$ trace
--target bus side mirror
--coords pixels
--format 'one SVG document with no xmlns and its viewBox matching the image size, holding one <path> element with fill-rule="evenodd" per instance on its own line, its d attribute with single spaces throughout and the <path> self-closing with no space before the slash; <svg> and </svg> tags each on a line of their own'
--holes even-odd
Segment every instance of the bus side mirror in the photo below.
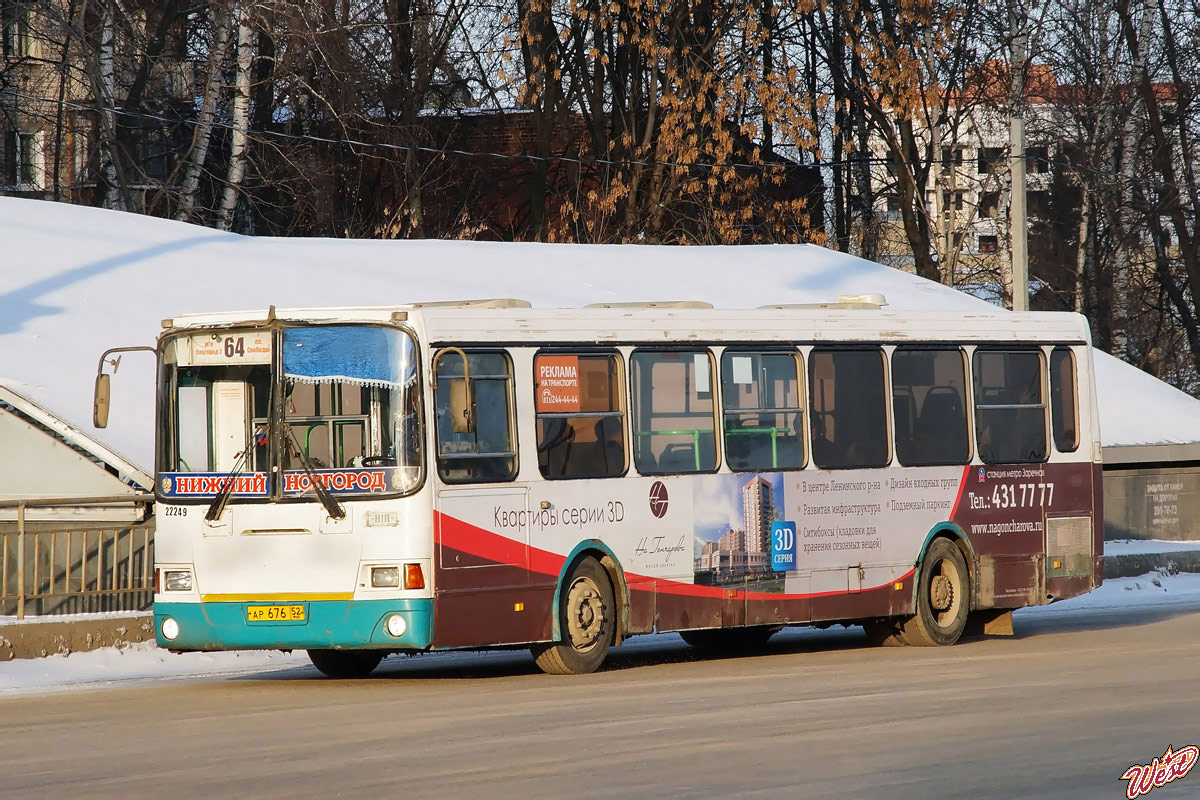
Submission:
<svg viewBox="0 0 1200 800">
<path fill-rule="evenodd" d="M 452 432 L 457 434 L 474 432 L 475 428 L 470 399 L 470 387 L 469 378 L 460 380 L 452 380 L 449 384 L 449 409 Z"/>
<path fill-rule="evenodd" d="M 101 373 L 96 376 L 94 395 L 93 426 L 101 430 L 107 426 L 110 406 L 110 375 Z"/>
<path fill-rule="evenodd" d="M 104 366 L 106 362 L 112 365 L 115 374 L 122 358 L 108 359 L 111 354 L 139 351 L 145 351 L 156 354 L 156 348 L 147 346 L 124 347 L 110 348 L 101 355 L 97 367 L 97 375 L 95 383 L 93 409 L 93 426 L 100 429 L 107 427 L 110 404 L 110 376 L 104 373 Z"/>
</svg>

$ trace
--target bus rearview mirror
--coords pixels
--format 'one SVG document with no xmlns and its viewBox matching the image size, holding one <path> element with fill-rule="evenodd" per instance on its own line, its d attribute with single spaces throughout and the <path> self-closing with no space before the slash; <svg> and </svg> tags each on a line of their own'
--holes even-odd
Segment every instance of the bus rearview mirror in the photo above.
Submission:
<svg viewBox="0 0 1200 800">
<path fill-rule="evenodd" d="M 102 429 L 107 426 L 110 404 L 110 378 L 109 374 L 99 373 L 96 378 L 94 394 L 93 423 L 95 428 Z"/>
<path fill-rule="evenodd" d="M 449 385 L 450 399 L 450 409 L 451 428 L 454 433 L 472 433 L 475 429 L 470 400 L 469 379 L 451 381 Z"/>
</svg>

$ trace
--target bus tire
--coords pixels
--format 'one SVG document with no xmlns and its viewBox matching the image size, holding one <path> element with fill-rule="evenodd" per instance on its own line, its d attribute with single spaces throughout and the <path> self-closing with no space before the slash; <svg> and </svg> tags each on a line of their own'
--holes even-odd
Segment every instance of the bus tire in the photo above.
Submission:
<svg viewBox="0 0 1200 800">
<path fill-rule="evenodd" d="M 917 646 L 944 646 L 954 644 L 963 633 L 968 618 L 970 602 L 969 579 L 966 563 L 959 548 L 946 538 L 937 538 L 931 543 L 922 562 L 916 604 L 915 614 L 904 622 L 901 629 L 905 642 Z"/>
<path fill-rule="evenodd" d="M 373 650 L 351 650 L 311 649 L 307 651 L 312 663 L 319 671 L 331 678 L 360 678 L 368 675 L 381 663 L 384 653 Z"/>
<path fill-rule="evenodd" d="M 615 628 L 615 603 L 613 589 L 607 572 L 594 558 L 586 557 L 577 563 L 565 581 L 560 594 L 559 621 L 561 641 L 534 645 L 531 650 L 538 667 L 548 674 L 561 675 L 576 675 L 592 673 L 601 666 L 613 640 Z"/>
<path fill-rule="evenodd" d="M 678 632 L 684 642 L 695 649 L 714 653 L 756 650 L 764 647 L 772 636 L 781 629 L 777 626 L 750 626 L 734 628 L 687 630 Z"/>
<path fill-rule="evenodd" d="M 869 644 L 876 646 L 895 647 L 908 645 L 903 632 L 894 620 L 873 620 L 862 623 Z"/>
</svg>

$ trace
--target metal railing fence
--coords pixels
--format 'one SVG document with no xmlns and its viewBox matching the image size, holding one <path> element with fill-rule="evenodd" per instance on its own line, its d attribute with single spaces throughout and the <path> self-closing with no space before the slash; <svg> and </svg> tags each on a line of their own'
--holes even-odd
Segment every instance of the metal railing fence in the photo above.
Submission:
<svg viewBox="0 0 1200 800">
<path fill-rule="evenodd" d="M 16 508 L 16 525 L 0 523 L 0 615 L 14 615 L 21 620 L 28 614 L 43 616 L 77 613 L 150 609 L 154 591 L 153 552 L 154 520 L 152 514 L 153 494 L 130 495 L 80 498 L 36 498 L 0 501 L 0 509 Z M 42 507 L 66 509 L 100 506 L 140 510 L 138 522 L 41 521 L 34 523 L 27 521 L 28 509 Z"/>
</svg>

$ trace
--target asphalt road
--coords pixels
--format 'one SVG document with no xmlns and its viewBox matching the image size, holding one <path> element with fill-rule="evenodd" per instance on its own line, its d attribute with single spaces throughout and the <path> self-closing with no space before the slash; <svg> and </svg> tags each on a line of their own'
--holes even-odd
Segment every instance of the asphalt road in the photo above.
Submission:
<svg viewBox="0 0 1200 800">
<path fill-rule="evenodd" d="M 976 640 L 945 649 L 869 648 L 859 629 L 783 632 L 760 654 L 701 660 L 675 636 L 642 637 L 613 652 L 604 672 L 567 679 L 540 675 L 524 651 L 387 660 L 370 680 L 333 681 L 305 668 L 214 680 L 141 684 L 128 688 L 0 699 L 0 798 L 28 797 L 397 797 L 533 798 L 630 797 L 1124 797 L 1126 768 L 1200 740 L 1200 600 L 1169 607 L 1018 615 L 1015 638 Z M 1150 799 L 1200 796 L 1200 768 L 1149 794 Z"/>
</svg>

